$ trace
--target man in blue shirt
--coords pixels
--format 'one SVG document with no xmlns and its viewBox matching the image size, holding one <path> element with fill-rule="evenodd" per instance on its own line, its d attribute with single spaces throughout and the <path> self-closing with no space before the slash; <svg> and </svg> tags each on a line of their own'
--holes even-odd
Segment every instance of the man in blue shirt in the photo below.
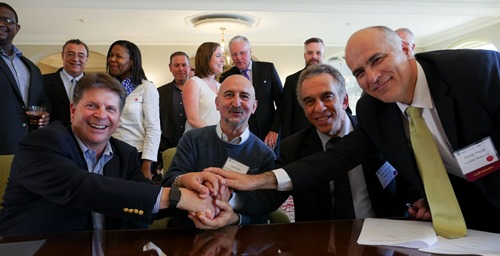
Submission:
<svg viewBox="0 0 500 256">
<path fill-rule="evenodd" d="M 21 51 L 12 44 L 14 38 L 20 29 L 18 17 L 14 9 L 6 3 L 0 2 L 0 90 L 2 93 L 2 99 L 0 102 L 0 155 L 14 154 L 20 139 L 30 131 L 28 118 L 26 112 L 28 106 L 41 106 L 46 107 L 47 111 L 39 121 L 39 126 L 46 126 L 49 121 L 49 114 L 51 107 L 50 103 L 44 91 L 42 76 L 38 67 L 27 58 L 22 55 Z"/>
<path fill-rule="evenodd" d="M 114 229 L 129 227 L 130 222 L 152 222 L 157 213 L 162 209 L 170 208 L 175 213 L 177 208 L 205 213 L 209 217 L 217 214 L 207 190 L 197 189 L 203 195 L 184 188 L 177 190 L 153 185 L 142 174 L 136 149 L 124 142 L 111 137 L 119 125 L 120 116 L 125 103 L 126 92 L 117 80 L 106 74 L 90 74 L 83 77 L 77 84 L 74 91 L 74 101 L 71 105 L 71 124 L 66 126 L 59 122 L 55 122 L 48 126 L 30 133 L 22 139 L 13 161 L 11 171 L 0 214 L 0 235 L 61 232 L 89 230 Z M 204 177 L 198 176 L 198 180 L 205 180 L 213 184 L 217 183 L 206 172 Z M 186 181 L 193 176 L 185 176 Z"/>
</svg>

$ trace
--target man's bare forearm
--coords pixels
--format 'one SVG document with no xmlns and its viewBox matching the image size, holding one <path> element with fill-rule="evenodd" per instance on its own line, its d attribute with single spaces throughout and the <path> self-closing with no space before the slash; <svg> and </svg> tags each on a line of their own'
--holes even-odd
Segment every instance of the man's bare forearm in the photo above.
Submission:
<svg viewBox="0 0 500 256">
<path fill-rule="evenodd" d="M 255 184 L 253 183 L 255 187 L 253 188 L 254 190 L 261 189 L 277 189 L 278 185 L 276 177 L 272 171 L 270 171 L 257 175 L 253 175 Z"/>
</svg>

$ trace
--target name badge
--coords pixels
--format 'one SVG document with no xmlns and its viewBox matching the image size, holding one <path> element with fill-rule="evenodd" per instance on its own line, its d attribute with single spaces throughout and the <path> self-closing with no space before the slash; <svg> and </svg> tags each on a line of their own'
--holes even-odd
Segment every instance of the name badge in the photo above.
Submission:
<svg viewBox="0 0 500 256">
<path fill-rule="evenodd" d="M 223 167 L 223 169 L 233 171 L 244 174 L 248 173 L 249 167 L 229 157 L 228 158 Z"/>
<path fill-rule="evenodd" d="M 390 164 L 387 162 L 386 161 L 376 173 L 377 176 L 383 188 L 385 189 L 390 182 L 395 178 L 398 173 L 396 169 Z"/>
<path fill-rule="evenodd" d="M 494 147 L 490 137 L 486 137 L 486 138 L 474 144 L 464 148 L 458 150 L 453 153 L 460 167 L 462 172 L 466 178 L 470 181 L 474 181 L 496 170 L 500 169 L 500 162 L 495 147 Z"/>
</svg>

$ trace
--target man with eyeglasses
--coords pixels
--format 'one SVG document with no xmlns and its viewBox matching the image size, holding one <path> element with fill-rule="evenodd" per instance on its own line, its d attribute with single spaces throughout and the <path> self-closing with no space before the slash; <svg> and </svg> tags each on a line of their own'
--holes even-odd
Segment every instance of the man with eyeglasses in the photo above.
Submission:
<svg viewBox="0 0 500 256">
<path fill-rule="evenodd" d="M 52 105 L 53 110 L 51 113 L 51 121 L 58 120 L 65 122 L 70 122 L 70 103 L 73 99 L 72 98 L 74 87 L 79 80 L 84 76 L 84 72 L 85 66 L 88 60 L 88 47 L 85 43 L 78 39 L 69 39 L 64 45 L 62 49 L 61 55 L 63 63 L 63 67 L 53 73 L 43 75 L 45 90 L 48 97 Z"/>
<path fill-rule="evenodd" d="M 23 56 L 21 51 L 12 44 L 14 38 L 20 29 L 18 17 L 14 9 L 9 5 L 0 1 L 0 90 L 2 94 L 0 102 L 0 155 L 13 154 L 17 148 L 19 140 L 30 131 L 28 117 L 26 113 L 28 106 L 45 106 L 48 112 L 45 112 L 39 120 L 39 127 L 46 126 L 49 122 L 49 113 L 51 109 L 51 105 L 44 90 L 42 75 L 38 67 L 27 58 Z"/>
</svg>

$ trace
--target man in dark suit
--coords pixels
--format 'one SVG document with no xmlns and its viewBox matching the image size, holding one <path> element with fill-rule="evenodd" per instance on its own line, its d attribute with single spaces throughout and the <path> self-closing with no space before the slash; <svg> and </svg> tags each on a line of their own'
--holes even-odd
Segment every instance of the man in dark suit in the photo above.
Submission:
<svg viewBox="0 0 500 256">
<path fill-rule="evenodd" d="M 474 50 L 449 50 L 421 53 L 412 56 L 407 44 L 403 43 L 396 33 L 387 27 L 369 27 L 361 30 L 352 35 L 347 44 L 346 51 L 346 61 L 366 95 L 361 98 L 357 105 L 357 115 L 359 124 L 353 132 L 328 152 L 315 154 L 286 166 L 282 169 L 256 176 L 237 176 L 234 181 L 229 180 L 227 184 L 238 189 L 270 188 L 291 189 L 301 191 L 319 182 L 335 179 L 361 162 L 368 155 L 377 151 L 399 171 L 399 175 L 419 191 L 422 197 L 426 196 L 413 151 L 409 143 L 409 121 L 403 112 L 409 105 L 423 108 L 423 118 L 435 138 L 442 159 L 465 221 L 467 228 L 500 233 L 500 173 L 497 159 L 491 154 L 492 166 L 488 167 L 489 173 L 473 181 L 468 181 L 464 173 L 468 170 L 460 166 L 456 152 L 462 149 L 467 149 L 479 142 L 486 143 L 498 152 L 500 148 L 500 104 L 498 100 L 500 93 L 500 55 L 497 51 Z M 412 204 L 419 211 L 407 210 L 418 218 L 431 218 L 425 200 L 418 200 Z M 275 177 L 275 173 L 283 174 L 292 181 Z M 229 177 L 231 173 L 216 171 Z"/>
<path fill-rule="evenodd" d="M 50 103 L 45 93 L 43 86 L 43 80 L 39 68 L 27 58 L 22 55 L 21 51 L 12 44 L 14 38 L 20 29 L 18 22 L 18 17 L 14 9 L 6 3 L 0 3 L 0 30 L 2 30 L 0 37 L 0 89 L 2 96 L 0 103 L 0 155 L 10 154 L 14 154 L 19 142 L 23 136 L 29 132 L 29 122 L 26 112 L 28 106 L 43 106 L 47 108 L 47 111 L 39 122 L 39 126 L 46 126 L 49 121 Z"/>
<path fill-rule="evenodd" d="M 212 200 L 207 191 L 198 193 L 184 188 L 177 190 L 153 185 L 143 176 L 140 168 L 137 150 L 126 143 L 110 137 L 118 127 L 121 113 L 125 104 L 126 92 L 117 80 L 106 74 L 88 74 L 77 84 L 74 91 L 75 101 L 71 105 L 71 124 L 66 126 L 57 121 L 44 128 L 36 130 L 23 138 L 13 160 L 11 171 L 0 214 L 0 235 L 12 234 L 43 233 L 124 228 L 126 220 L 137 222 L 151 222 L 154 216 L 159 210 L 170 206 L 174 210 L 178 208 L 199 212 L 215 213 Z M 185 184 L 189 184 L 190 177 L 185 176 Z M 199 199 L 202 193 L 205 199 Z"/>
<path fill-rule="evenodd" d="M 251 48 L 250 43 L 246 37 L 242 36 L 234 36 L 229 43 L 229 48 L 233 62 L 235 66 L 221 75 L 220 80 L 221 84 L 229 75 L 240 74 L 246 76 L 252 83 L 254 87 L 259 107 L 256 111 L 250 118 L 249 123 L 250 131 L 258 137 L 278 155 L 279 149 L 279 136 L 281 123 L 282 101 L 282 94 L 283 86 L 273 63 L 254 61 L 251 58 Z"/>
<path fill-rule="evenodd" d="M 87 63 L 89 54 L 87 45 L 79 39 L 72 39 L 65 42 L 61 54 L 63 63 L 63 67 L 53 73 L 43 75 L 45 90 L 52 106 L 51 121 L 58 120 L 65 122 L 70 122 L 70 103 L 73 92 L 72 92 L 77 81 L 83 77 L 86 63 Z"/>
<path fill-rule="evenodd" d="M 340 184 L 326 181 L 293 195 L 296 222 L 354 218 L 381 217 L 403 217 L 405 211 L 404 200 L 396 200 L 399 195 L 396 194 L 396 178 L 395 171 L 392 167 L 383 168 L 384 164 L 376 154 L 362 164 L 350 170 L 347 181 L 350 186 L 349 194 L 342 198 L 336 191 Z M 279 158 L 277 164 L 283 166 L 317 152 L 324 151 L 328 148 L 330 140 L 343 137 L 351 132 L 357 124 L 356 118 L 345 111 L 348 105 L 348 97 L 344 79 L 338 70 L 329 65 L 324 64 L 310 65 L 301 73 L 297 86 L 297 94 L 306 117 L 312 125 L 294 134 L 283 140 Z M 353 206 L 354 214 L 350 216 L 334 211 L 340 207 L 333 207 L 342 200 L 349 200 L 348 204 Z M 382 185 L 378 177 L 386 177 Z"/>
<path fill-rule="evenodd" d="M 189 78 L 190 68 L 189 58 L 187 54 L 183 52 L 174 52 L 170 57 L 169 69 L 174 77 L 173 81 L 158 88 L 160 103 L 160 120 L 162 132 L 160 146 L 160 151 L 163 151 L 169 148 L 176 147 L 179 140 L 183 133 L 185 128 L 186 118 L 182 100 L 182 91 L 184 85 Z"/>
<path fill-rule="evenodd" d="M 282 106 L 284 110 L 282 114 L 282 139 L 283 139 L 311 125 L 304 113 L 302 108 L 297 98 L 296 90 L 299 77 L 302 71 L 309 66 L 315 64 L 322 63 L 324 56 L 324 44 L 322 39 L 314 37 L 307 39 L 304 43 L 304 53 L 305 67 L 293 74 L 287 77 L 285 83 L 283 90 L 283 104 Z"/>
</svg>

